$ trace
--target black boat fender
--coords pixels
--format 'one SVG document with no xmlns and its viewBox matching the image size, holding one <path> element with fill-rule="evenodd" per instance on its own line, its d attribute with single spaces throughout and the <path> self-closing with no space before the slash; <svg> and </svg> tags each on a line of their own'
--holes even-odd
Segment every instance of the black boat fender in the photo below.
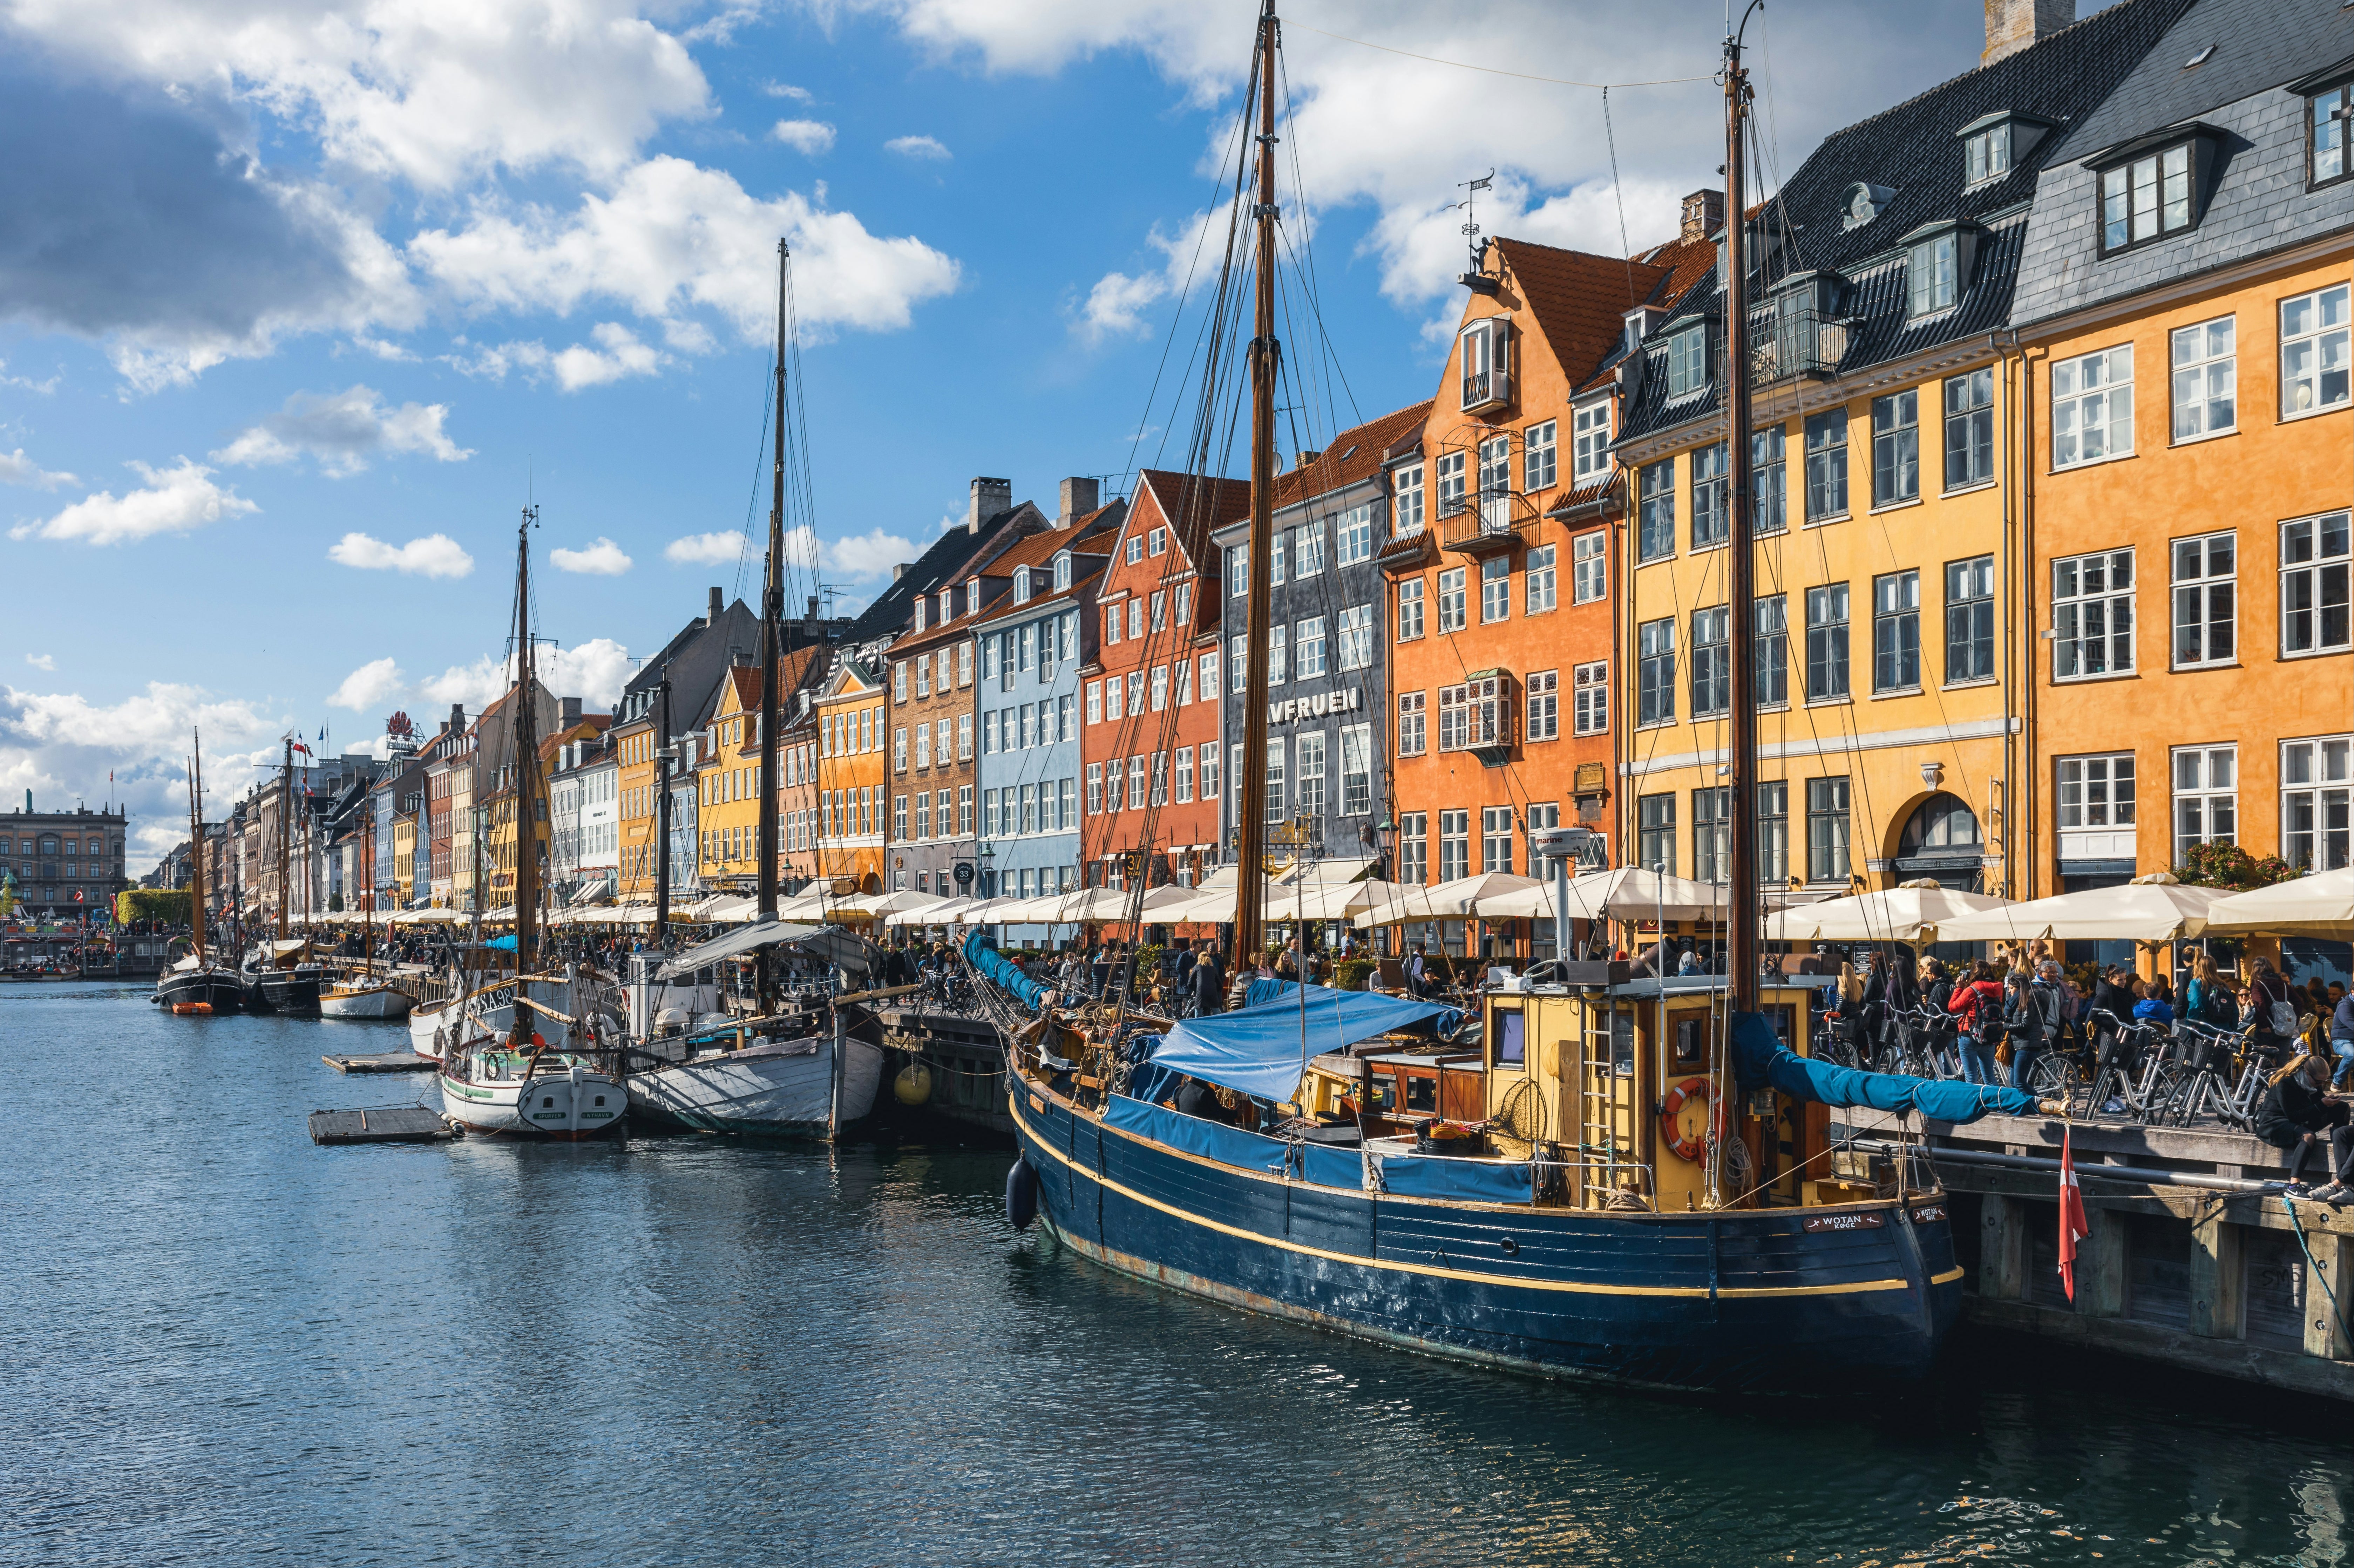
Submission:
<svg viewBox="0 0 2354 1568">
<path fill-rule="evenodd" d="M 1008 1221 L 1016 1230 L 1026 1230 L 1035 1218 L 1038 1200 L 1038 1185 L 1035 1172 L 1024 1158 L 1018 1158 L 1007 1175 L 1005 1193 L 1005 1211 Z"/>
</svg>

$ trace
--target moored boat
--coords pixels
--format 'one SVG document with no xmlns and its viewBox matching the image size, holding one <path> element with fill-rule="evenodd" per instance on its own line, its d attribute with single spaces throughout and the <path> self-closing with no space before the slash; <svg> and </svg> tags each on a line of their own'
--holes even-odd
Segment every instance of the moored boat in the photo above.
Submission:
<svg viewBox="0 0 2354 1568">
<path fill-rule="evenodd" d="M 629 1095 L 620 1077 L 583 1054 L 515 1049 L 507 1042 L 487 1038 L 446 1060 L 440 1079 L 444 1116 L 472 1133 L 573 1140 L 610 1136 L 625 1126 Z"/>
<path fill-rule="evenodd" d="M 410 997 L 388 984 L 380 981 L 334 982 L 320 993 L 318 1006 L 323 1016 L 333 1019 L 397 1021 L 408 1016 L 412 1005 Z"/>
<path fill-rule="evenodd" d="M 207 924 L 202 855 L 190 857 L 188 887 L 192 951 L 163 970 L 156 982 L 156 1001 L 177 1015 L 209 1015 L 242 1012 L 245 991 L 239 975 L 207 957 L 206 942 Z M 203 844 L 200 734 L 192 734 L 192 748 L 188 768 L 191 843 Z"/>
</svg>

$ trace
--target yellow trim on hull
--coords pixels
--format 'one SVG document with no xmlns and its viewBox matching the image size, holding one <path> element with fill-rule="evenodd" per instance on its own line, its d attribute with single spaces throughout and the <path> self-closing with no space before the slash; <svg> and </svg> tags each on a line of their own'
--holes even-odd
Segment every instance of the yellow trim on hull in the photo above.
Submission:
<svg viewBox="0 0 2354 1568">
<path fill-rule="evenodd" d="M 1565 1293 L 1708 1299 L 1712 1294 L 1706 1287 L 1641 1287 L 1533 1279 L 1493 1275 L 1331 1251 L 1239 1228 L 1186 1211 L 1135 1191 L 1088 1170 L 1049 1144 L 1024 1118 L 1018 1095 L 1009 1095 L 1009 1108 L 1016 1123 L 1041 1149 L 1089 1180 L 1133 1202 L 1225 1235 L 1323 1260 L 1464 1282 Z M 1712 1292 L 1716 1299 L 1838 1295 L 1910 1289 L 1909 1281 L 1895 1279 L 1814 1286 L 1726 1287 Z M 1113 1128 L 1113 1131 L 1157 1149 L 1162 1147 Z M 1957 1268 L 1931 1281 L 1937 1284 L 1961 1274 Z"/>
</svg>

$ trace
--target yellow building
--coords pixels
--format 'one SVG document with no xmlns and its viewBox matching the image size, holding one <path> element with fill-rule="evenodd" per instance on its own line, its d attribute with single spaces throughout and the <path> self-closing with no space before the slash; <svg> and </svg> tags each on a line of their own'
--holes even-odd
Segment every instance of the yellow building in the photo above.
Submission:
<svg viewBox="0 0 2354 1568">
<path fill-rule="evenodd" d="M 419 828 L 418 813 L 414 810 L 404 810 L 396 815 L 393 830 L 393 840 L 396 866 L 395 882 L 398 892 L 398 906 L 405 909 L 410 906 L 416 895 L 415 878 L 416 850 Z"/>
<path fill-rule="evenodd" d="M 819 730 L 818 800 L 819 830 L 814 853 L 821 877 L 843 893 L 882 891 L 886 821 L 886 703 L 883 674 L 854 657 L 844 657 L 819 691 L 814 703 Z"/>
<path fill-rule="evenodd" d="M 717 704 L 698 744 L 696 821 L 698 863 L 704 889 L 749 892 L 757 886 L 759 758 L 758 721 L 761 673 L 757 667 L 735 666 L 722 679 Z"/>
<path fill-rule="evenodd" d="M 656 759 L 657 740 L 654 710 L 649 709 L 632 719 L 615 725 L 612 733 L 618 763 L 619 870 L 618 885 L 621 900 L 651 903 L 655 887 L 658 792 Z"/>
</svg>

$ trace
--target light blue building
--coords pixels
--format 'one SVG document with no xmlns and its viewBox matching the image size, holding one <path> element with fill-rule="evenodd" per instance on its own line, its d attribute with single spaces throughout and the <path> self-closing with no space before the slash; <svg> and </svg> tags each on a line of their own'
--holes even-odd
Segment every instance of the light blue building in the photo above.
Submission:
<svg viewBox="0 0 2354 1568">
<path fill-rule="evenodd" d="M 1024 539 L 990 565 L 990 574 L 1011 579 L 1001 607 L 975 627 L 980 665 L 974 700 L 979 736 L 977 781 L 981 805 L 978 851 L 981 893 L 1028 897 L 1080 887 L 1079 666 L 1095 657 L 1095 595 L 1125 514 L 1125 502 L 1094 508 L 1091 482 L 1065 482 L 1086 486 L 1080 495 L 1066 494 L 1059 525 Z M 1015 927 L 1011 940 L 1042 939 L 1042 927 Z"/>
</svg>

